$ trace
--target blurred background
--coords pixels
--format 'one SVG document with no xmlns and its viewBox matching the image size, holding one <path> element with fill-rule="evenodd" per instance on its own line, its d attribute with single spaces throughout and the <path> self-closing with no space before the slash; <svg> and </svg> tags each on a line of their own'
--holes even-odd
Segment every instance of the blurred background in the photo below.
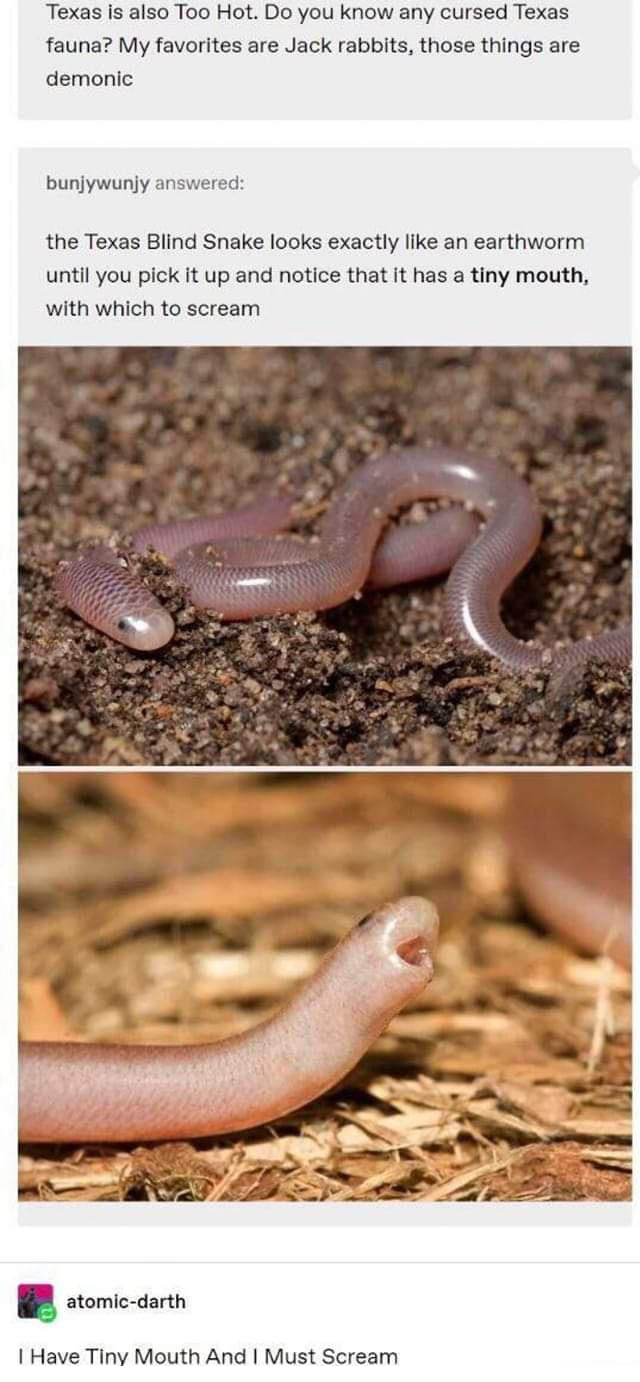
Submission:
<svg viewBox="0 0 640 1382">
<path fill-rule="evenodd" d="M 630 976 L 609 959 L 582 956 L 530 917 L 511 878 L 506 836 L 512 778 L 502 773 L 36 773 L 21 773 L 21 1034 L 24 1039 L 178 1042 L 214 1040 L 241 1031 L 271 1013 L 315 968 L 323 952 L 373 906 L 406 892 L 426 893 L 440 907 L 442 930 L 434 982 L 393 1024 L 339 1089 L 276 1125 L 195 1145 L 149 1149 L 30 1149 L 20 1163 L 21 1194 L 26 1198 L 373 1199 L 626 1199 L 631 1193 Z M 585 775 L 561 775 L 578 802 L 585 799 Z M 630 825 L 621 796 L 618 814 L 623 835 Z"/>
</svg>

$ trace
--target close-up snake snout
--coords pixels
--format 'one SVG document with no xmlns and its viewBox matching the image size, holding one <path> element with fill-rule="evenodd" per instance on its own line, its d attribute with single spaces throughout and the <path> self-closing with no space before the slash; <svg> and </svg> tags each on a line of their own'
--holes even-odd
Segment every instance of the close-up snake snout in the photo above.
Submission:
<svg viewBox="0 0 640 1382">
<path fill-rule="evenodd" d="M 82 611 L 85 618 L 100 631 L 138 652 L 154 651 L 171 640 L 175 631 L 173 618 L 151 591 L 122 565 L 113 551 L 105 545 L 78 552 L 58 567 L 55 580 L 56 592 L 73 608 Z"/>
<path fill-rule="evenodd" d="M 632 1197 L 632 773 L 407 771 L 403 772 L 24 774 L 21 781 L 19 1077 L 20 1192 L 23 1198 L 227 1202 L 353 1203 L 621 1201 Z"/>
<path fill-rule="evenodd" d="M 415 981 L 416 990 L 420 990 L 433 974 L 433 957 L 438 938 L 439 922 L 437 910 L 431 902 L 424 898 L 416 896 L 407 896 L 383 907 L 360 922 L 360 930 L 380 936 L 382 949 L 387 953 L 391 965 L 396 968 L 404 983 Z"/>
<path fill-rule="evenodd" d="M 315 973 L 274 1016 L 236 1037 L 197 1046 L 126 1046 L 55 1042 L 23 1042 L 20 1063 L 20 1130 L 23 1141 L 120 1141 L 199 1136 L 236 1131 L 270 1121 L 317 1098 L 346 1076 L 397 1012 L 432 980 L 439 917 L 433 904 L 420 897 L 408 896 L 386 904 L 357 923 L 326 956 Z"/>
</svg>

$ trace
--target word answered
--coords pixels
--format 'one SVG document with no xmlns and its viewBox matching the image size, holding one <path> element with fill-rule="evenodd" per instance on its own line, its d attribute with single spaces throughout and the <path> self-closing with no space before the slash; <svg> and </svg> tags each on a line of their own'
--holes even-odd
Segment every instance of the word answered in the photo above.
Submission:
<svg viewBox="0 0 640 1382">
<path fill-rule="evenodd" d="M 611 342 L 627 340 L 629 309 L 626 250 L 632 162 L 619 151 L 314 151 L 180 151 L 103 150 L 24 153 L 22 160 L 22 344 L 93 345 L 195 344 L 222 345 L 494 344 L 588 344 L 598 332 Z"/>
</svg>

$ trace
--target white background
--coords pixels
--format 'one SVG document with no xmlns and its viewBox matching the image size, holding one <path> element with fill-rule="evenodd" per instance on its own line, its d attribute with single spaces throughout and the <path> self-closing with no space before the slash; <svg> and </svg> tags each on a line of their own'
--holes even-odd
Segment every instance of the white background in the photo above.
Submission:
<svg viewBox="0 0 640 1382">
<path fill-rule="evenodd" d="M 0 50 L 8 79 L 1 81 L 6 145 L 2 157 L 2 179 L 10 214 L 2 216 L 2 291 L 1 360 L 3 457 L 0 473 L 2 525 L 0 603 L 3 655 L 0 711 L 2 728 L 1 850 L 3 899 L 0 966 L 2 1121 L 0 1180 L 0 1238 L 4 1263 L 176 1261 L 184 1263 L 238 1261 L 313 1263 L 344 1261 L 381 1263 L 367 1276 L 366 1311 L 371 1318 L 388 1309 L 420 1353 L 420 1372 L 413 1363 L 406 1376 L 501 1378 L 507 1371 L 526 1380 L 530 1361 L 545 1358 L 549 1379 L 636 1377 L 640 1359 L 638 1312 L 640 1245 L 640 1217 L 635 1209 L 633 1228 L 581 1227 L 444 1228 L 242 1229 L 153 1228 L 142 1238 L 139 1228 L 50 1230 L 18 1228 L 15 1194 L 15 1062 L 14 1058 L 16 925 L 15 750 L 15 461 L 17 304 L 16 154 L 19 143 L 26 147 L 168 147 L 475 147 L 634 148 L 636 165 L 640 158 L 640 127 L 621 122 L 433 122 L 429 124 L 341 123 L 120 123 L 116 131 L 101 122 L 17 125 L 14 48 L 17 0 L 6 0 L 0 11 Z M 265 1308 L 280 1332 L 312 1302 L 329 1322 L 340 1319 L 365 1277 L 353 1266 L 346 1284 L 333 1266 L 324 1270 L 294 1265 L 277 1272 L 269 1268 L 253 1274 L 212 1270 L 207 1282 L 227 1318 L 241 1300 L 246 1316 L 262 1318 Z M 0 1278 L 0 1347 L 13 1346 L 16 1279 L 29 1279 L 29 1268 L 11 1266 Z M 447 1294 L 433 1294 L 433 1282 L 450 1281 L 444 1270 L 417 1264 L 444 1262 L 478 1263 L 475 1273 L 456 1267 Z M 566 1332 L 562 1349 L 540 1302 L 550 1306 L 554 1321 L 559 1297 L 566 1306 Z M 495 1277 L 480 1263 L 566 1263 L 535 1276 L 526 1266 L 507 1266 Z M 486 1304 L 478 1330 L 460 1331 L 467 1306 L 478 1299 Z M 187 1267 L 169 1274 L 186 1293 L 203 1274 Z M 84 1267 L 68 1273 L 74 1285 L 95 1283 L 94 1268 Z M 633 341 L 638 345 L 640 329 L 636 250 Z M 443 1313 L 451 1328 L 430 1330 L 433 1313 Z M 636 91 L 640 90 L 640 52 L 635 42 Z M 145 1283 L 160 1276 L 153 1266 L 144 1268 Z M 607 1339 L 607 1358 L 591 1353 Z M 636 1060 L 636 1136 L 638 1129 L 638 1064 Z M 574 1263 L 593 1263 L 586 1276 Z M 415 1265 L 394 1271 L 388 1261 Z M 447 1314 L 451 1300 L 465 1307 Z M 638 989 L 636 985 L 635 1020 L 638 1031 Z"/>
</svg>

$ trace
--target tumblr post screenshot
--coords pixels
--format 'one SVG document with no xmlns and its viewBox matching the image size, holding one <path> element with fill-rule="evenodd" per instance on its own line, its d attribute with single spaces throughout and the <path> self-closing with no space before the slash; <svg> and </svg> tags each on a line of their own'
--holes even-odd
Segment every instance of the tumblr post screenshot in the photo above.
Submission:
<svg viewBox="0 0 640 1382">
<path fill-rule="evenodd" d="M 0 1373 L 8 1379 L 365 1379 L 387 1382 L 611 1382 L 640 1372 L 640 1210 L 634 1195 L 634 822 L 633 635 L 634 349 L 640 342 L 640 17 L 632 0 L 472 4 L 253 0 L 155 3 L 6 0 L 0 19 L 3 185 L 2 461 L 2 932 L 0 959 Z"/>
</svg>

